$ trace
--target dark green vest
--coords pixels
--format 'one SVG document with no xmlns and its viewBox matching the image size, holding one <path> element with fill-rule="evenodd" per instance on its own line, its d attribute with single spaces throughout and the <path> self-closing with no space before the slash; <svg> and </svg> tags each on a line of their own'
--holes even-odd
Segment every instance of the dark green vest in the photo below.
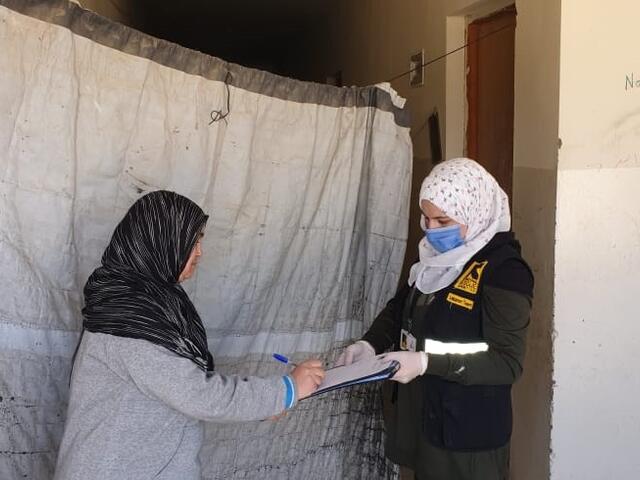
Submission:
<svg viewBox="0 0 640 480">
<path fill-rule="evenodd" d="M 485 284 L 505 286 L 510 284 L 510 279 L 495 277 L 508 275 L 508 270 L 502 272 L 498 267 L 508 261 L 518 261 L 526 265 L 521 257 L 517 243 L 514 245 L 512 234 L 501 234 L 469 261 L 456 281 L 449 286 L 427 297 L 426 302 L 424 296 L 414 288 L 405 293 L 405 298 L 401 305 L 402 326 L 417 338 L 417 350 L 424 350 L 425 339 L 448 343 L 483 343 L 482 292 Z M 433 445 L 443 449 L 459 451 L 473 451 L 495 449 L 508 443 L 512 430 L 511 385 L 466 385 L 446 380 L 438 376 L 426 374 L 418 380 L 422 389 L 422 410 L 420 416 L 424 438 Z M 420 296 L 424 305 L 420 307 Z M 519 290 L 515 284 L 513 290 Z"/>
</svg>

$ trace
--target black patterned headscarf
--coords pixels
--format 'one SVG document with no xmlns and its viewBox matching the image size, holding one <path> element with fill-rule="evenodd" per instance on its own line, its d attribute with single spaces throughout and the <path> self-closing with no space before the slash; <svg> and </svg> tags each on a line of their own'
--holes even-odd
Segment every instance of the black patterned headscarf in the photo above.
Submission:
<svg viewBox="0 0 640 480">
<path fill-rule="evenodd" d="M 102 265 L 91 274 L 84 288 L 85 304 L 83 311 L 85 329 L 92 332 L 146 340 L 166 348 L 180 356 L 190 359 L 206 372 L 213 372 L 213 362 L 207 346 L 206 333 L 197 311 L 178 281 L 180 275 L 207 222 L 208 216 L 194 202 L 176 193 L 165 191 L 157 191 L 148 194 L 136 201 L 116 228 L 101 260 Z"/>
</svg>

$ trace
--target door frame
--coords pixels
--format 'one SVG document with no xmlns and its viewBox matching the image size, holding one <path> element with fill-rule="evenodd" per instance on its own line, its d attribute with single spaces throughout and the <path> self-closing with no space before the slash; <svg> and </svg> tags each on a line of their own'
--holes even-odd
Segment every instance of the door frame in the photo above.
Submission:
<svg viewBox="0 0 640 480">
<path fill-rule="evenodd" d="M 445 139 L 444 158 L 464 157 L 467 153 L 467 135 L 468 115 L 467 92 L 467 52 L 465 48 L 462 53 L 450 55 L 446 58 L 445 105 L 446 110 L 445 123 Z M 478 0 L 470 2 L 463 8 L 446 17 L 446 51 L 450 52 L 467 43 L 467 37 L 468 25 L 476 20 L 495 14 L 517 2 L 516 0 Z"/>
<path fill-rule="evenodd" d="M 465 152 L 467 157 L 477 160 L 479 147 L 478 145 L 479 127 L 477 118 L 479 106 L 479 88 L 480 84 L 479 79 L 479 30 L 482 25 L 506 14 L 512 14 L 515 19 L 517 12 L 515 2 L 511 5 L 488 15 L 469 22 L 467 26 L 467 37 L 469 45 L 467 49 L 467 77 L 466 81 L 467 95 L 467 111 L 466 144 Z M 511 193 L 512 185 L 510 185 L 507 193 Z M 514 23 L 514 31 L 516 27 Z"/>
</svg>

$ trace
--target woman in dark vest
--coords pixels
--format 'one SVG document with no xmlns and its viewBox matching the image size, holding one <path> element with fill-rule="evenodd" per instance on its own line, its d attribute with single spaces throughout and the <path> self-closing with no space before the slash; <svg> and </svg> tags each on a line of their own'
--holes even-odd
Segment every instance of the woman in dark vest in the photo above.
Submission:
<svg viewBox="0 0 640 480">
<path fill-rule="evenodd" d="M 419 245 L 419 261 L 411 268 L 408 285 L 400 290 L 377 317 L 363 339 L 348 347 L 343 354 L 342 362 L 349 363 L 390 350 L 385 358 L 398 360 L 402 366 L 393 378 L 396 382 L 392 396 L 392 413 L 388 423 L 386 454 L 393 462 L 413 468 L 419 480 L 502 480 L 508 478 L 509 446 L 512 427 L 511 386 L 521 375 L 533 292 L 533 275 L 520 253 L 520 246 L 510 229 L 509 199 L 492 176 L 477 163 L 468 159 L 453 159 L 437 165 L 423 183 L 420 193 L 421 223 L 426 235 Z"/>
</svg>

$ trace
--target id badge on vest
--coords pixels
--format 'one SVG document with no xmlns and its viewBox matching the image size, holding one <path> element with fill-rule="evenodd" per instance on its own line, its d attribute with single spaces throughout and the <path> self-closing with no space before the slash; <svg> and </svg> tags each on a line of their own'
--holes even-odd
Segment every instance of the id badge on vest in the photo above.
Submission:
<svg viewBox="0 0 640 480">
<path fill-rule="evenodd" d="M 401 332 L 399 345 L 401 350 L 415 352 L 416 350 L 416 338 L 410 333 L 406 330 L 402 328 Z"/>
</svg>

